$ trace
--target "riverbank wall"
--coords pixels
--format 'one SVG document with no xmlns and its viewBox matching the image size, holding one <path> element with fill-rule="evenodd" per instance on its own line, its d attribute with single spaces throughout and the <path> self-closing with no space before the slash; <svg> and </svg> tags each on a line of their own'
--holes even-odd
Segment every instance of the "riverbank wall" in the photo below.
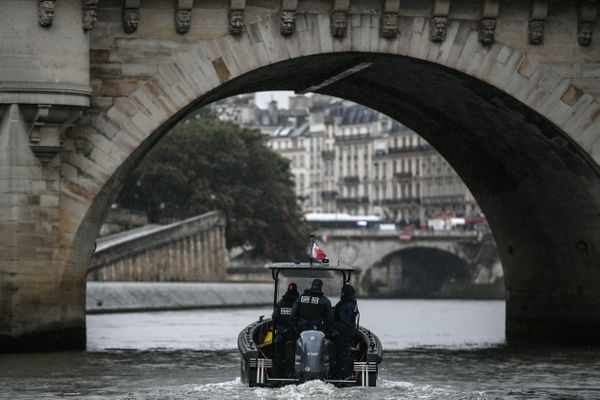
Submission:
<svg viewBox="0 0 600 400">
<path fill-rule="evenodd" d="M 152 282 L 87 282 L 86 309 L 88 314 L 103 313 L 153 311 L 229 307 L 245 307 L 266 305 L 273 304 L 273 284 L 259 283 L 174 283 Z"/>
</svg>

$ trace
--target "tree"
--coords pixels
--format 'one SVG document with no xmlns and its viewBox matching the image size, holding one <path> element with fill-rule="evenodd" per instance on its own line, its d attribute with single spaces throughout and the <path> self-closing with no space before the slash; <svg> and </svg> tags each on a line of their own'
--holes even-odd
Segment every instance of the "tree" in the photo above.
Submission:
<svg viewBox="0 0 600 400">
<path fill-rule="evenodd" d="M 120 206 L 145 210 L 151 222 L 186 218 L 217 209 L 224 213 L 227 221 L 226 236 L 228 248 L 246 245 L 252 246 L 252 256 L 264 256 L 275 261 L 294 259 L 304 254 L 308 242 L 301 211 L 297 204 L 289 161 L 266 147 L 260 132 L 241 128 L 231 123 L 218 120 L 212 113 L 205 110 L 179 124 L 151 149 L 129 179 L 119 197 Z"/>
</svg>

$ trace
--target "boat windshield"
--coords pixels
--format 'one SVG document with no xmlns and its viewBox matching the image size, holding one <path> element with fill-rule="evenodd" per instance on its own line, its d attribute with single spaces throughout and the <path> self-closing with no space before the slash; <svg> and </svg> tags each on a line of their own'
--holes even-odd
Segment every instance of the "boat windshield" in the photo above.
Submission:
<svg viewBox="0 0 600 400">
<path fill-rule="evenodd" d="M 322 292 L 334 303 L 335 303 L 340 294 L 340 290 L 343 285 L 343 274 L 338 271 L 316 270 L 310 270 L 305 269 L 301 270 L 281 270 L 278 276 L 279 283 L 276 298 L 280 299 L 287 289 L 289 283 L 293 282 L 297 285 L 299 293 L 302 294 L 305 289 L 309 289 L 313 280 L 317 278 L 322 280 L 323 284 Z"/>
</svg>

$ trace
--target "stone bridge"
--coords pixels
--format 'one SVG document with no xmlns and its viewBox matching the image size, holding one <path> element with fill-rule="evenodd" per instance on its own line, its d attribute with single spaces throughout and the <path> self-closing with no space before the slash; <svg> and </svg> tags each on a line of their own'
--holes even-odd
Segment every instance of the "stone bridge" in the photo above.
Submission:
<svg viewBox="0 0 600 400">
<path fill-rule="evenodd" d="M 146 227 L 112 235 L 98 240 L 88 271 L 88 280 L 101 281 L 193 282 L 224 281 L 227 264 L 227 252 L 225 244 L 225 218 L 220 212 L 212 212 L 167 225 Z"/>
<path fill-rule="evenodd" d="M 317 92 L 349 99 L 388 114 L 419 133 L 446 158 L 470 188 L 490 223 L 503 265 L 507 291 L 506 332 L 508 340 L 596 342 L 600 340 L 600 41 L 595 36 L 597 1 L 533 0 L 529 1 L 469 0 L 380 1 L 354 0 L 3 0 L 0 22 L 0 351 L 85 349 L 85 275 L 98 230 L 125 177 L 153 145 L 190 110 L 228 96 L 246 92 L 285 89 L 300 92 Z"/>
<path fill-rule="evenodd" d="M 323 244 L 331 264 L 339 262 L 353 266 L 360 272 L 357 281 L 363 293 L 375 295 L 462 296 L 487 296 L 500 297 L 497 288 L 503 288 L 503 277 L 495 243 L 490 234 L 472 231 L 419 231 L 405 232 L 370 230 L 338 230 L 317 232 L 317 236 L 327 238 Z M 437 282 L 436 285 L 425 285 L 424 279 Z M 455 292 L 448 291 L 449 285 L 454 285 Z"/>
</svg>

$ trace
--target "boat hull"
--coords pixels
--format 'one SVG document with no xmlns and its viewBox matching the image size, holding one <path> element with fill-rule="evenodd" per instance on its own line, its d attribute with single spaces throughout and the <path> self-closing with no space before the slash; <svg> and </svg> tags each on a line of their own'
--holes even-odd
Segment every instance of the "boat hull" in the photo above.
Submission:
<svg viewBox="0 0 600 400">
<path fill-rule="evenodd" d="M 379 365 L 382 361 L 382 350 L 381 343 L 377 336 L 364 327 L 359 327 L 356 332 L 352 351 L 354 362 L 354 376 L 348 380 L 330 379 L 326 376 L 313 376 L 306 374 L 301 375 L 293 373 L 286 377 L 275 377 L 283 374 L 275 374 L 273 370 L 272 351 L 272 323 L 270 319 L 263 319 L 249 325 L 241 331 L 238 337 L 238 347 L 241 356 L 240 371 L 241 380 L 246 386 L 273 387 L 289 384 L 296 384 L 317 379 L 342 387 L 347 386 L 376 386 Z"/>
</svg>

